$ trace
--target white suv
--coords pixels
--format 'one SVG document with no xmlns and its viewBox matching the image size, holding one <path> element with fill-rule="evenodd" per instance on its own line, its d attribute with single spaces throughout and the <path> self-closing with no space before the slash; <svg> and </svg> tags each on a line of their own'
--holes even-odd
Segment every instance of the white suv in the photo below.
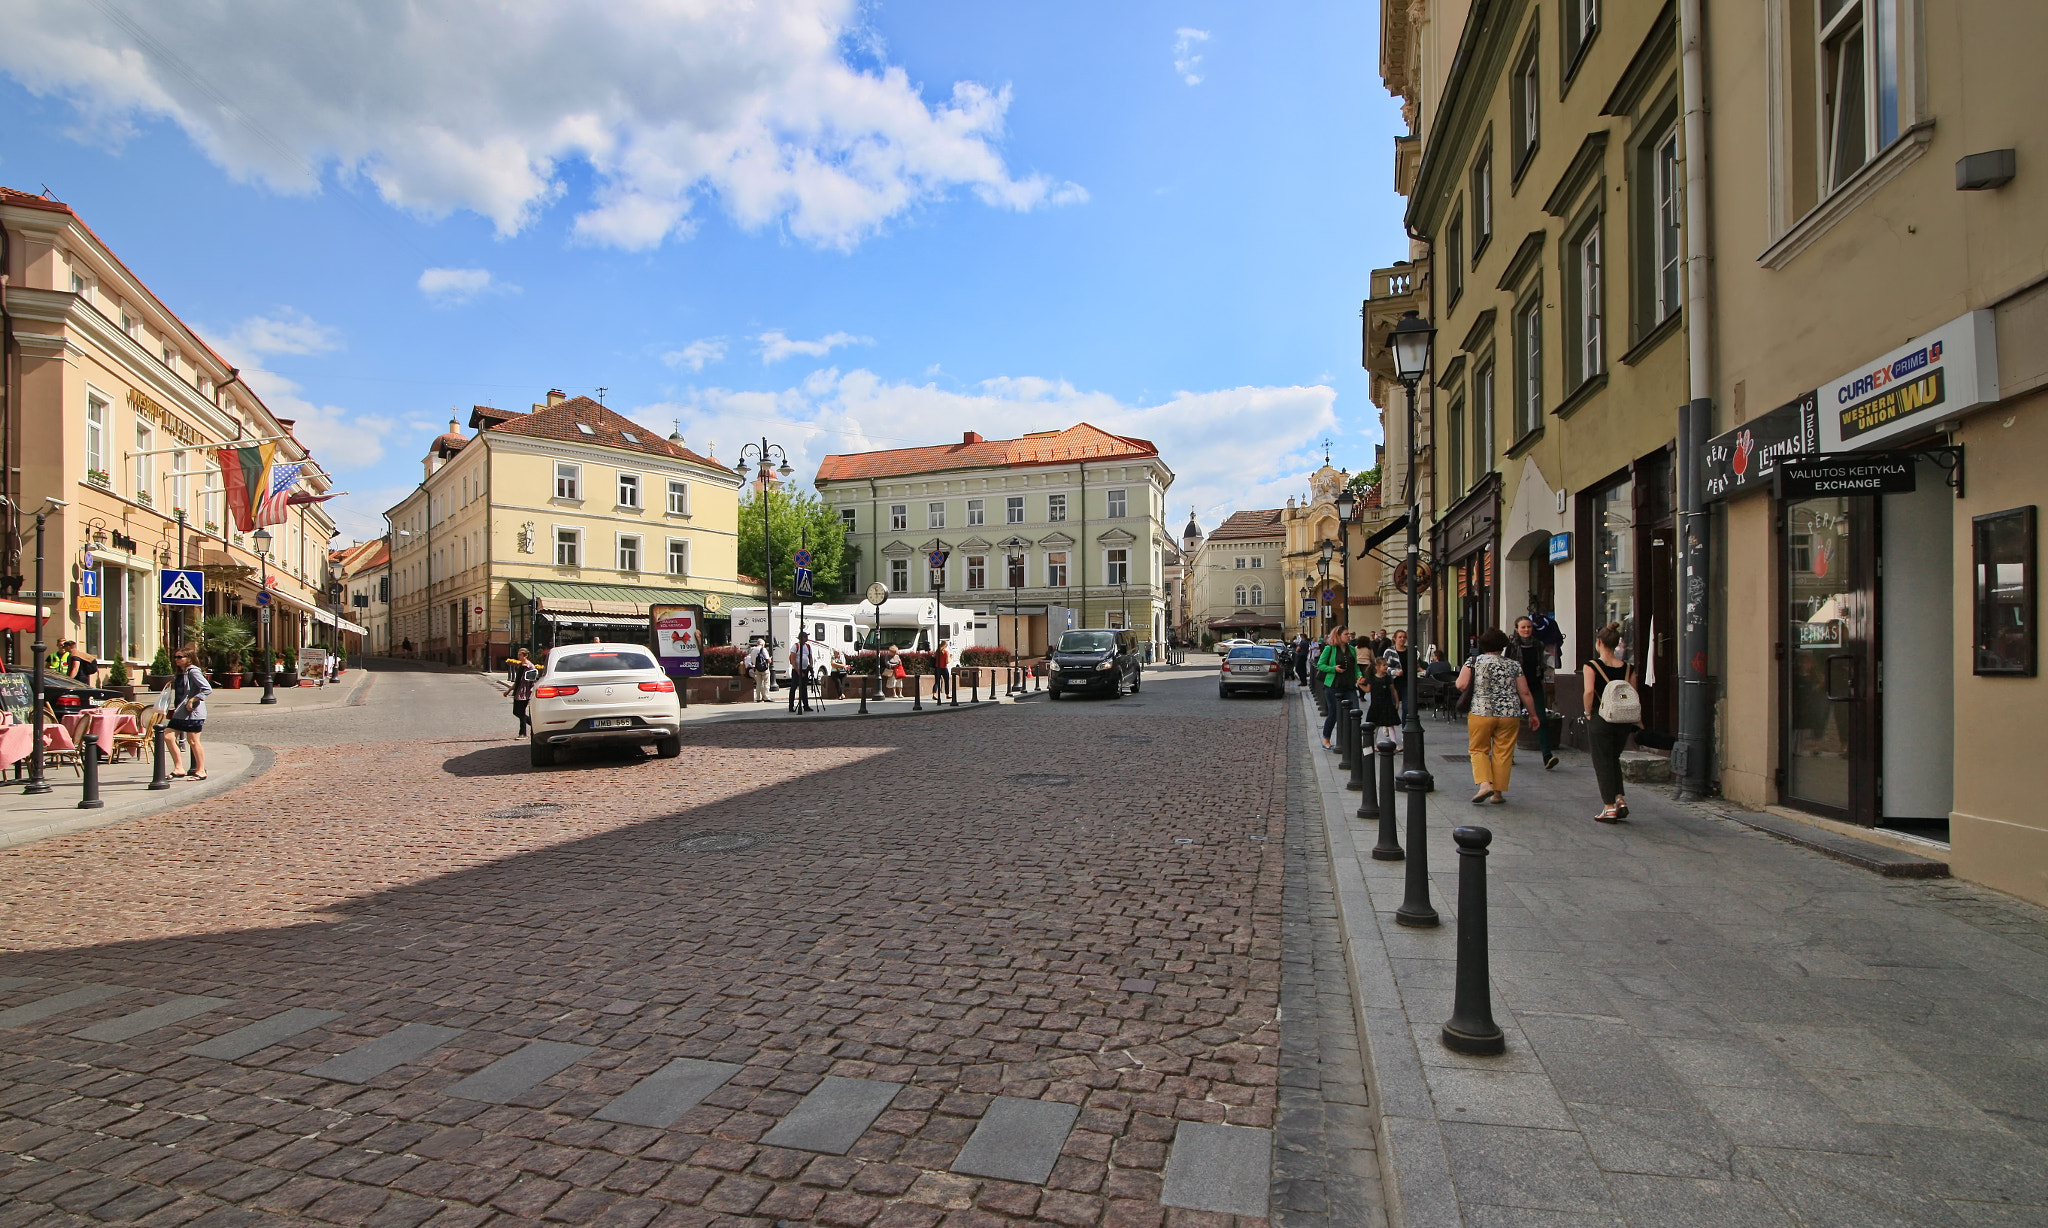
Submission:
<svg viewBox="0 0 2048 1228">
<path fill-rule="evenodd" d="M 653 744 L 662 759 L 680 756 L 680 711 L 673 681 L 662 671 L 650 651 L 638 645 L 595 643 L 561 646 L 551 651 L 545 671 L 535 689 L 529 712 L 533 728 L 530 740 L 531 763 L 538 768 L 553 765 L 561 748 L 602 744 Z"/>
</svg>

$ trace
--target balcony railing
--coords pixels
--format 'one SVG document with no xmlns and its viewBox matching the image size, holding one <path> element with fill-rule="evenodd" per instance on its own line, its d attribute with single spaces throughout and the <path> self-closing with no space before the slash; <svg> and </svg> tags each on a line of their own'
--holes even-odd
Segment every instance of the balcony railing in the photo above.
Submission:
<svg viewBox="0 0 2048 1228">
<path fill-rule="evenodd" d="M 1392 356 L 1387 347 L 1387 337 L 1397 320 L 1408 310 L 1423 311 L 1426 306 L 1423 284 L 1428 270 L 1427 260 L 1421 260 L 1373 270 L 1370 277 L 1371 297 L 1363 306 L 1362 365 L 1367 369 L 1390 380 L 1393 376 Z"/>
</svg>

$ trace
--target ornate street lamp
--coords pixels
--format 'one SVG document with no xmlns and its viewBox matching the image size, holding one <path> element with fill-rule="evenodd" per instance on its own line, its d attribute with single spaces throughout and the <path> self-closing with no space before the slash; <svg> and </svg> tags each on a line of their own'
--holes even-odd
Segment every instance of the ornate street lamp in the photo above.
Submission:
<svg viewBox="0 0 2048 1228">
<path fill-rule="evenodd" d="M 1347 484 L 1336 497 L 1335 504 L 1339 519 L 1340 538 L 1339 545 L 1343 560 L 1342 564 L 1344 625 L 1349 627 L 1349 606 L 1350 592 L 1348 536 L 1349 525 L 1353 521 L 1356 508 L 1356 492 Z"/>
<path fill-rule="evenodd" d="M 771 683 L 773 679 L 773 660 L 774 656 L 772 527 L 770 517 L 770 489 L 776 475 L 787 478 L 794 472 L 785 452 L 779 445 L 770 444 L 764 436 L 758 444 L 750 443 L 741 447 L 736 468 L 743 472 L 750 462 L 757 465 L 764 535 L 764 588 L 766 599 L 766 638 L 769 648 Z M 780 460 L 779 469 L 770 463 Z"/>
<path fill-rule="evenodd" d="M 273 544 L 273 536 L 265 527 L 258 527 L 250 539 L 259 559 L 260 584 L 259 607 L 260 640 L 259 665 L 264 681 L 264 690 L 260 703 L 268 705 L 278 702 L 274 693 L 274 677 L 271 628 L 273 615 L 268 586 L 268 569 L 267 558 Z"/>
<path fill-rule="evenodd" d="M 1411 309 L 1395 325 L 1389 340 L 1397 379 L 1404 385 L 1407 405 L 1406 478 L 1408 512 L 1405 569 L 1407 603 L 1408 657 L 1403 662 L 1403 770 L 1398 783 L 1407 793 L 1407 824 L 1409 836 L 1406 898 L 1395 914 L 1398 924 L 1427 927 L 1440 924 L 1438 915 L 1429 901 L 1426 862 L 1426 796 L 1433 788 L 1433 778 L 1425 766 L 1424 734 L 1415 697 L 1421 648 L 1419 602 L 1420 568 L 1419 517 L 1419 484 L 1415 479 L 1418 425 L 1417 388 L 1430 366 L 1435 328 Z"/>
</svg>

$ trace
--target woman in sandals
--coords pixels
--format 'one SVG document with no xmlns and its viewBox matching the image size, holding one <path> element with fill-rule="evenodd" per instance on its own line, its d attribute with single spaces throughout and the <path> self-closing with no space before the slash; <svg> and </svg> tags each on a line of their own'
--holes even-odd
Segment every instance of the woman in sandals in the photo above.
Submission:
<svg viewBox="0 0 2048 1228">
<path fill-rule="evenodd" d="M 1525 711 L 1532 730 L 1538 727 L 1541 708 L 1535 703 L 1520 664 L 1508 655 L 1509 639 L 1499 628 L 1489 628 L 1478 636 L 1475 653 L 1456 679 L 1460 690 L 1471 690 L 1470 710 L 1467 719 L 1469 752 L 1477 791 L 1471 799 L 1473 803 L 1505 804 L 1520 727 Z"/>
<path fill-rule="evenodd" d="M 1624 790 L 1620 754 L 1628 739 L 1639 727 L 1634 724 L 1609 723 L 1600 716 L 1601 702 L 1609 685 L 1623 681 L 1635 686 L 1635 670 L 1619 656 L 1622 634 L 1619 622 L 1608 625 L 1595 635 L 1596 657 L 1585 662 L 1583 700 L 1589 728 L 1589 751 L 1605 809 L 1594 817 L 1600 822 L 1613 823 L 1629 816 Z"/>
<path fill-rule="evenodd" d="M 212 689 L 204 673 L 195 663 L 195 649 L 185 645 L 172 654 L 173 676 L 173 703 L 166 721 L 169 731 L 166 748 L 171 774 L 178 776 L 178 743 L 181 739 L 189 745 L 191 753 L 191 770 L 183 775 L 195 780 L 207 780 L 201 735 L 206 717 L 206 699 Z"/>
</svg>

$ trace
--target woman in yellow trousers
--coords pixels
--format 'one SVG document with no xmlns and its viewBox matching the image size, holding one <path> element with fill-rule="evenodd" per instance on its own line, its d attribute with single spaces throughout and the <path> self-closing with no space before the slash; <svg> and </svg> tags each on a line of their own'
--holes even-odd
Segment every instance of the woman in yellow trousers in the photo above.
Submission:
<svg viewBox="0 0 2048 1228">
<path fill-rule="evenodd" d="M 1471 689 L 1471 703 L 1467 719 L 1469 752 L 1477 791 L 1470 801 L 1477 803 L 1504 804 L 1512 772 L 1513 758 L 1524 713 L 1532 731 L 1540 728 L 1540 708 L 1536 705 L 1520 664 L 1505 654 L 1510 640 L 1500 629 L 1488 629 L 1477 638 L 1477 654 L 1467 662 L 1456 681 L 1460 690 Z"/>
</svg>

